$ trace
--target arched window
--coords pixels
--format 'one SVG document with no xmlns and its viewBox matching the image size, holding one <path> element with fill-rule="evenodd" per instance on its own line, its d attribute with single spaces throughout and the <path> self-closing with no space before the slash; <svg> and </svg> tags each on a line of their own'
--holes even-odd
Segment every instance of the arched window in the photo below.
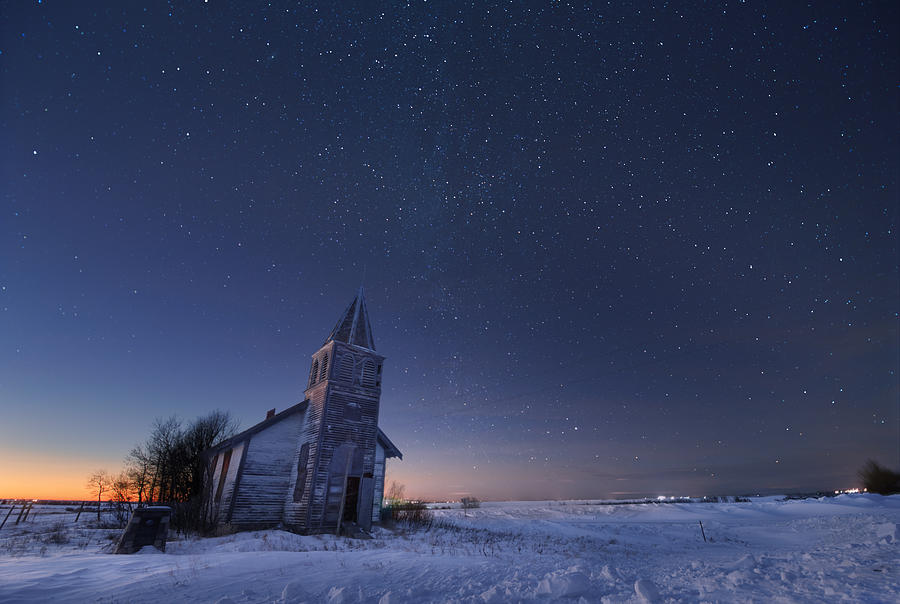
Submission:
<svg viewBox="0 0 900 604">
<path fill-rule="evenodd" d="M 363 387 L 374 387 L 375 383 L 375 376 L 376 370 L 374 361 L 371 359 L 364 359 L 361 378 Z"/>
<path fill-rule="evenodd" d="M 321 373 L 319 379 L 322 380 L 328 378 L 328 368 L 329 358 L 327 354 L 322 356 Z"/>
<path fill-rule="evenodd" d="M 349 383 L 353 383 L 353 378 L 355 363 L 354 355 L 348 353 L 341 357 L 337 378 L 342 381 Z"/>
<path fill-rule="evenodd" d="M 317 382 L 319 371 L 319 362 L 317 358 L 313 363 L 310 375 L 310 379 L 309 384 L 311 386 Z"/>
</svg>

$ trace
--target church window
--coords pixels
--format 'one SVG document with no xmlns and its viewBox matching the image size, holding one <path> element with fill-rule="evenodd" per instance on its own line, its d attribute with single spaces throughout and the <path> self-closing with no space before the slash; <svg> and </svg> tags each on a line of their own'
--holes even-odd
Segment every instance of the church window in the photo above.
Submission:
<svg viewBox="0 0 900 604">
<path fill-rule="evenodd" d="M 293 502 L 300 502 L 304 492 L 307 475 L 307 469 L 309 454 L 309 443 L 304 443 L 301 447 L 299 455 L 297 470 L 297 478 L 293 496 Z"/>
<path fill-rule="evenodd" d="M 227 473 L 229 469 L 231 456 L 232 456 L 232 450 L 230 449 L 224 453 L 218 484 L 215 497 L 215 503 L 220 503 L 226 479 Z"/>
<path fill-rule="evenodd" d="M 345 382 L 352 383 L 355 364 L 353 354 L 346 354 L 341 358 L 337 378 Z"/>
<path fill-rule="evenodd" d="M 322 358 L 321 370 L 320 379 L 326 379 L 328 376 L 328 365 L 329 359 L 326 353 Z"/>
<path fill-rule="evenodd" d="M 317 382 L 319 370 L 319 363 L 318 359 L 314 360 L 310 376 L 310 387 Z"/>
<path fill-rule="evenodd" d="M 373 387 L 375 384 L 375 363 L 370 359 L 366 359 L 363 364 L 362 371 L 362 385 L 365 387 Z"/>
<path fill-rule="evenodd" d="M 376 386 L 381 386 L 382 371 L 383 365 L 384 364 L 380 363 L 377 366 L 376 382 Z"/>
</svg>

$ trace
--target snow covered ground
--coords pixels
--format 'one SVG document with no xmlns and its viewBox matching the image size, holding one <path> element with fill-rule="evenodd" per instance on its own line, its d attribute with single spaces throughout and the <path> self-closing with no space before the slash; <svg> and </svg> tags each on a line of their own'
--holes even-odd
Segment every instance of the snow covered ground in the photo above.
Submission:
<svg viewBox="0 0 900 604">
<path fill-rule="evenodd" d="M 520 502 L 486 503 L 464 516 L 461 509 L 437 509 L 433 514 L 444 526 L 428 530 L 380 529 L 372 541 L 337 539 L 331 536 L 300 536 L 277 530 L 169 542 L 166 554 L 148 548 L 132 556 L 108 554 L 119 531 L 96 529 L 57 506 L 43 506 L 36 517 L 16 526 L 15 514 L 0 533 L 0 602 L 213 602 L 224 603 L 269 602 L 351 603 L 450 602 L 492 603 L 499 602 L 900 602 L 899 496 L 885 497 L 862 494 L 816 500 L 784 501 L 769 497 L 745 503 L 688 503 L 602 506 L 596 502 Z M 708 542 L 700 535 L 701 520 Z"/>
</svg>

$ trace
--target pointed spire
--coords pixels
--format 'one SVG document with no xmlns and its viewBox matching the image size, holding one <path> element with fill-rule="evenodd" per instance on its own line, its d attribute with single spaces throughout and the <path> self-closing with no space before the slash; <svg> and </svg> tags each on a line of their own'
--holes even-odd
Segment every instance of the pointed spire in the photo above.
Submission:
<svg viewBox="0 0 900 604">
<path fill-rule="evenodd" d="M 375 351 L 374 338 L 365 301 L 363 286 L 360 286 L 359 292 L 343 314 L 326 340 L 326 343 L 333 340 L 339 341 L 369 349 Z"/>
</svg>

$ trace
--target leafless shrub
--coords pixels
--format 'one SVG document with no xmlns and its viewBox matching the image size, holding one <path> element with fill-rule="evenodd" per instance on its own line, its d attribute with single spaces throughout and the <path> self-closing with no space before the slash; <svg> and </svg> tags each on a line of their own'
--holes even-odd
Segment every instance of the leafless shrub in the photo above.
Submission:
<svg viewBox="0 0 900 604">
<path fill-rule="evenodd" d="M 210 536 L 215 537 L 221 537 L 231 535 L 236 532 L 234 528 L 231 523 L 225 523 L 215 527 L 211 532 Z"/>
<path fill-rule="evenodd" d="M 407 503 L 395 507 L 393 517 L 395 522 L 411 527 L 428 529 L 432 527 L 434 523 L 434 514 L 423 503 Z"/>
<path fill-rule="evenodd" d="M 404 501 L 405 486 L 397 481 L 392 481 L 389 486 L 384 498 L 386 507 L 391 507 L 402 504 Z"/>
<path fill-rule="evenodd" d="M 42 537 L 42 542 L 47 543 L 61 545 L 69 543 L 70 537 L 67 524 L 63 521 L 59 521 L 54 523 L 49 532 L 45 533 Z"/>
</svg>

